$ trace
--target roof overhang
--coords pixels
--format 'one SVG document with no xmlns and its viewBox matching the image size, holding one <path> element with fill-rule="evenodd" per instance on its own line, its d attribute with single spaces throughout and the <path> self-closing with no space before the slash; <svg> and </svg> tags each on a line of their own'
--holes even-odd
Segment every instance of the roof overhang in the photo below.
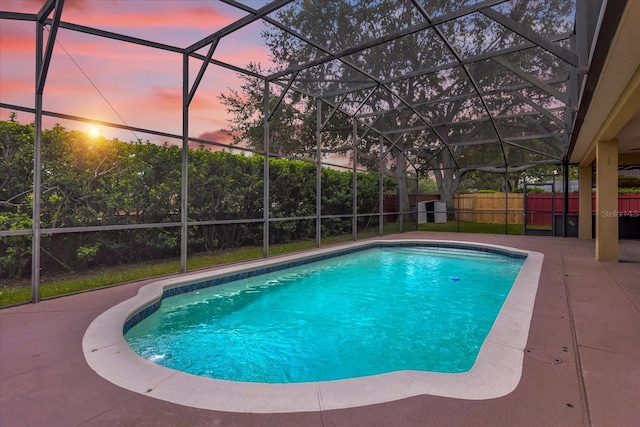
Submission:
<svg viewBox="0 0 640 427">
<path fill-rule="evenodd" d="M 591 164 L 595 159 L 595 142 L 617 139 L 620 156 L 620 164 L 640 164 L 640 39 L 638 38 L 640 21 L 640 2 L 636 1 L 621 2 L 609 1 L 601 23 L 601 27 L 591 63 L 595 65 L 600 61 L 604 61 L 600 72 L 591 67 L 583 89 L 569 153 L 570 163 L 578 163 L 584 166 Z"/>
</svg>

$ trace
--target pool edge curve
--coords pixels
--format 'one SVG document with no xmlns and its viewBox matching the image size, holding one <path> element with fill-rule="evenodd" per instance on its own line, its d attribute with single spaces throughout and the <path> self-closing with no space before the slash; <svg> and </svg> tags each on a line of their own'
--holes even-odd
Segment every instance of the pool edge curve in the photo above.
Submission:
<svg viewBox="0 0 640 427">
<path fill-rule="evenodd" d="M 88 364 L 99 375 L 122 388 L 154 398 L 196 408 L 235 412 L 276 413 L 291 412 L 306 412 L 354 407 L 386 402 L 424 394 L 470 400 L 492 399 L 508 394 L 517 387 L 521 376 L 525 349 L 544 256 L 540 253 L 503 246 L 470 242 L 426 239 L 395 239 L 391 240 L 367 240 L 272 258 L 262 259 L 208 271 L 155 281 L 142 287 L 137 295 L 111 308 L 98 316 L 89 326 L 82 340 L 83 353 Z M 526 255 L 525 261 L 485 341 L 471 370 L 463 373 L 451 374 L 417 371 L 401 371 L 358 378 L 323 382 L 284 384 L 247 383 L 212 379 L 181 372 L 158 365 L 139 356 L 126 343 L 123 333 L 125 322 L 133 315 L 162 298 L 164 290 L 201 280 L 284 263 L 350 249 L 367 247 L 380 243 L 426 243 L 491 248 L 507 252 Z"/>
</svg>

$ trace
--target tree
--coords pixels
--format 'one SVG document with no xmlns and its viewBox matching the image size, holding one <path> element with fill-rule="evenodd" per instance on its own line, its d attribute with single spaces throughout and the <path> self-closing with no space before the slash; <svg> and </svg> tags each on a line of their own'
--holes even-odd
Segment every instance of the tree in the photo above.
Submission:
<svg viewBox="0 0 640 427">
<path fill-rule="evenodd" d="M 21 125 L 16 120 L 16 113 L 11 113 L 9 121 L 0 121 L 0 230 L 23 230 L 32 228 L 33 181 L 29 178 L 33 175 L 33 151 L 34 129 L 33 125 Z M 12 236 L 10 237 L 0 237 L 0 278 L 16 276 L 23 274 L 29 262 L 31 255 L 31 236 Z"/>
<path fill-rule="evenodd" d="M 262 178 L 263 166 L 262 156 L 251 157 L 223 152 L 212 152 L 202 149 L 189 152 L 189 219 L 197 221 L 254 219 L 262 217 L 263 203 L 263 182 Z M 235 247 L 246 245 L 260 245 L 262 237 L 254 224 L 215 225 L 198 226 L 190 240 L 193 250 L 211 251 L 215 249 Z"/>
<path fill-rule="evenodd" d="M 547 51 L 530 45 L 520 36 L 480 12 L 469 13 L 436 26 L 392 39 L 381 39 L 389 34 L 429 21 L 435 16 L 443 16 L 458 11 L 461 2 L 454 0 L 433 0 L 420 11 L 413 2 L 366 0 L 359 1 L 338 0 L 329 2 L 307 1 L 293 3 L 275 12 L 276 21 L 293 32 L 270 26 L 263 34 L 275 65 L 273 72 L 296 68 L 298 64 L 314 64 L 300 70 L 294 87 L 306 94 L 322 94 L 331 105 L 341 105 L 345 111 L 372 112 L 368 119 L 362 119 L 364 127 L 376 120 L 375 128 L 385 133 L 391 168 L 406 203 L 407 168 L 413 164 L 424 174 L 433 173 L 442 197 L 450 206 L 463 176 L 469 171 L 482 170 L 504 173 L 506 164 L 512 171 L 542 161 L 553 161 L 563 156 L 562 141 L 550 141 L 543 138 L 505 144 L 504 139 L 519 140 L 535 133 L 563 133 L 563 118 L 535 111 L 562 107 L 562 102 L 513 71 L 519 69 L 536 79 L 557 83 L 545 83 L 551 94 L 563 91 L 568 67 Z M 569 0 L 555 0 L 540 2 L 513 0 L 491 8 L 543 37 L 571 31 L 573 2 Z M 261 111 L 259 87 L 246 95 L 234 94 L 233 110 L 244 113 L 236 116 L 234 131 L 245 138 L 252 134 L 245 125 L 246 119 Z M 312 124 L 313 102 L 302 102 L 299 117 L 303 123 Z M 290 148 L 310 146 L 311 136 L 291 135 Z M 376 154 L 377 138 L 361 140 L 362 151 Z M 501 53 L 499 64 L 488 56 L 481 56 L 487 52 Z M 262 137 L 255 120 L 250 126 L 255 136 Z M 350 52 L 337 59 L 326 52 Z M 241 109 L 249 104 L 246 100 L 256 103 L 248 110 Z M 283 84 L 291 75 L 282 72 Z M 462 63 L 473 56 L 482 58 Z M 385 112 L 376 118 L 376 112 Z"/>
<path fill-rule="evenodd" d="M 294 156 L 304 159 L 314 159 L 316 142 L 316 111 L 315 100 L 298 92 L 289 91 L 278 108 L 273 111 L 269 121 L 269 154 L 280 156 Z M 229 136 L 232 136 L 235 144 L 243 144 L 259 152 L 264 153 L 264 81 L 251 75 L 242 74 L 238 76 L 242 81 L 240 91 L 232 90 L 218 97 L 231 115 Z M 323 143 L 325 147 L 329 146 L 334 147 L 343 144 L 349 133 L 344 131 L 325 134 Z M 273 108 L 281 95 L 281 88 L 276 85 L 270 85 L 270 93 L 269 105 Z M 249 63 L 247 69 L 255 74 L 264 74 L 260 64 Z"/>
<path fill-rule="evenodd" d="M 180 215 L 182 153 L 180 147 L 139 141 L 128 143 L 115 139 L 97 138 L 57 125 L 43 132 L 42 156 L 43 160 L 41 222 L 44 229 L 104 225 L 177 223 Z M 260 155 L 243 155 L 199 149 L 189 151 L 189 178 L 188 221 L 202 223 L 189 226 L 188 242 L 190 253 L 261 245 L 263 237 L 263 175 L 264 157 Z M 161 227 L 122 230 L 42 234 L 42 251 L 41 266 L 44 273 L 59 271 L 80 271 L 100 266 L 176 257 L 180 250 L 180 227 Z M 308 161 L 270 158 L 270 217 L 279 219 L 270 223 L 270 242 L 275 244 L 315 238 L 316 165 Z M 0 123 L 0 231 L 32 229 L 33 155 L 34 126 L 10 121 Z M 351 218 L 337 218 L 351 213 L 353 172 L 323 168 L 322 173 L 322 198 L 323 214 L 333 216 L 322 222 L 323 236 L 351 233 Z M 25 275 L 31 256 L 31 235 L 0 237 L 0 280 Z M 358 173 L 358 213 L 369 214 L 379 212 L 378 199 L 379 178 L 372 174 Z M 369 221 L 360 216 L 359 225 Z"/>
<path fill-rule="evenodd" d="M 432 178 L 428 177 L 419 177 L 414 173 L 408 173 L 408 192 L 411 194 L 438 194 L 438 188 L 436 182 Z"/>
<path fill-rule="evenodd" d="M 506 64 L 542 81 L 559 81 L 555 85 L 563 90 L 565 82 L 560 77 L 568 74 L 568 67 L 554 56 L 540 48 L 535 47 L 500 55 L 499 67 L 494 60 L 477 61 L 467 66 L 467 76 L 461 76 L 461 86 L 447 91 L 447 96 L 455 101 L 447 103 L 449 107 L 433 111 L 434 122 L 447 124 L 439 128 L 443 141 L 448 143 L 448 149 L 439 151 L 445 155 L 430 156 L 427 170 L 434 173 L 443 198 L 449 204 L 466 174 L 474 171 L 489 172 L 500 175 L 509 174 L 511 184 L 518 179 L 518 173 L 526 170 L 539 162 L 557 162 L 563 154 L 561 139 L 535 138 L 526 139 L 526 144 L 500 144 L 498 140 L 524 139 L 535 134 L 562 134 L 564 116 L 557 113 L 517 116 L 523 112 L 564 107 L 559 100 L 532 84 L 523 84 L 523 78 L 502 64 Z M 541 36 L 550 36 L 572 32 L 572 2 L 562 0 L 543 2 L 511 1 L 506 11 L 501 9 L 511 20 L 531 29 Z M 457 34 L 465 32 L 470 35 L 458 49 L 465 56 L 466 51 L 473 53 L 501 50 L 510 45 L 522 43 L 516 34 L 491 22 L 480 14 L 473 14 L 464 24 L 457 21 L 449 26 L 443 26 L 444 36 L 449 40 L 454 40 Z M 489 91 L 494 90 L 496 95 L 483 96 L 487 108 L 465 95 L 474 90 L 470 76 L 477 85 Z M 477 117 L 483 120 L 457 123 L 456 117 Z M 490 113 L 497 125 L 495 130 L 487 118 Z M 468 31 L 469 26 L 475 29 Z"/>
</svg>

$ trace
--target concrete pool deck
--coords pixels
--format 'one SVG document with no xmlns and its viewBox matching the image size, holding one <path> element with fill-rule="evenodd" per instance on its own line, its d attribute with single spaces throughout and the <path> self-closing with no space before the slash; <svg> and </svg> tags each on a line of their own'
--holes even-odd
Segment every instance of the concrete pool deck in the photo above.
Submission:
<svg viewBox="0 0 640 427">
<path fill-rule="evenodd" d="M 107 309 L 135 295 L 146 281 L 0 310 L 0 426 L 68 426 L 121 425 L 180 426 L 184 425 L 291 426 L 420 426 L 427 425 L 584 426 L 631 426 L 640 424 L 640 253 L 640 241 L 621 241 L 621 260 L 632 262 L 601 263 L 594 260 L 594 242 L 569 238 L 410 232 L 385 238 L 454 240 L 493 244 L 540 252 L 545 256 L 525 353 L 522 377 L 514 391 L 502 397 L 485 400 L 469 400 L 423 395 L 390 402 L 354 408 L 283 414 L 258 414 L 223 412 L 192 408 L 159 400 L 123 389 L 100 377 L 87 365 L 82 350 L 82 339 L 90 323 Z"/>
</svg>

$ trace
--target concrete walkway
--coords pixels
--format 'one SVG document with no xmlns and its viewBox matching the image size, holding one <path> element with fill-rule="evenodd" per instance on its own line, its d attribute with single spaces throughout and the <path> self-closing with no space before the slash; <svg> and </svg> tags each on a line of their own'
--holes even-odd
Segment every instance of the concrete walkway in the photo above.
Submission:
<svg viewBox="0 0 640 427">
<path fill-rule="evenodd" d="M 545 259 L 534 310 L 521 382 L 515 391 L 502 398 L 476 401 L 454 399 L 424 395 L 366 407 L 308 413 L 280 414 L 228 413 L 196 409 L 160 401 L 119 388 L 94 373 L 85 362 L 81 346 L 84 332 L 93 319 L 110 307 L 134 295 L 146 281 L 0 310 L 0 426 L 298 426 L 617 426 L 640 426 L 640 241 L 621 241 L 621 263 L 601 263 L 594 260 L 594 242 L 568 238 L 411 232 L 399 237 L 473 241 L 510 246 L 545 253 Z"/>
</svg>

